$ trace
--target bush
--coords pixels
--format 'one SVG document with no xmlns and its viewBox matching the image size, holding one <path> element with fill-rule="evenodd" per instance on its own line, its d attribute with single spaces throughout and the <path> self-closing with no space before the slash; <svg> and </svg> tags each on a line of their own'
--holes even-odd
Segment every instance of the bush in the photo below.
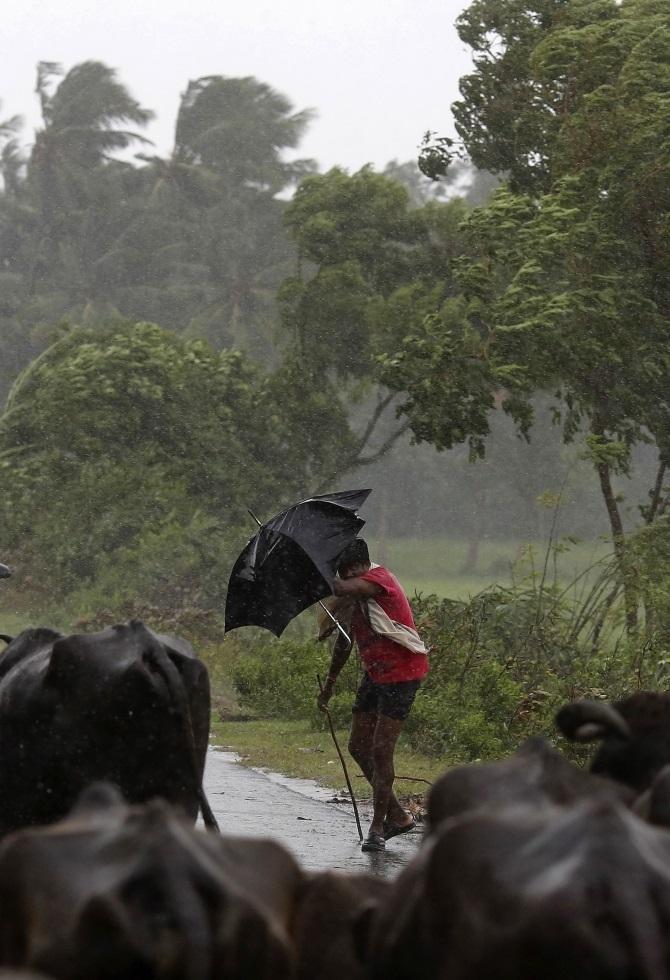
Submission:
<svg viewBox="0 0 670 980">
<path fill-rule="evenodd" d="M 241 704 L 266 717 L 304 718 L 310 720 L 319 730 L 327 723 L 324 716 L 315 705 L 318 692 L 316 673 L 325 679 L 330 658 L 329 648 L 319 645 L 313 640 L 258 640 L 250 650 L 238 658 L 233 669 L 233 679 Z M 347 725 L 350 717 L 352 703 L 357 684 L 356 658 L 352 657 L 340 676 L 336 694 L 331 700 L 329 708 L 335 724 L 340 727 Z"/>
</svg>

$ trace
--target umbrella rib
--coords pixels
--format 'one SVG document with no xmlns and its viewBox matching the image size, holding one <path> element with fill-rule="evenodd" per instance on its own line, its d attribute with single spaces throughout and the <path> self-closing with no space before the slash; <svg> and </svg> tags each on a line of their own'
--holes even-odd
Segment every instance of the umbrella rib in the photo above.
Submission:
<svg viewBox="0 0 670 980">
<path fill-rule="evenodd" d="M 283 532 L 276 531 L 277 539 L 267 552 L 262 561 L 261 565 L 265 563 L 272 553 L 276 548 L 280 542 L 281 538 L 279 536 Z"/>
<path fill-rule="evenodd" d="M 277 546 L 281 543 L 282 539 L 293 543 L 307 557 L 321 575 L 321 573 L 314 561 L 302 545 L 294 538 L 289 534 L 275 528 L 270 528 L 273 534 L 277 535 L 277 539 L 267 551 L 260 562 L 259 567 L 263 566 Z M 267 525 L 262 526 L 267 528 Z"/>
</svg>

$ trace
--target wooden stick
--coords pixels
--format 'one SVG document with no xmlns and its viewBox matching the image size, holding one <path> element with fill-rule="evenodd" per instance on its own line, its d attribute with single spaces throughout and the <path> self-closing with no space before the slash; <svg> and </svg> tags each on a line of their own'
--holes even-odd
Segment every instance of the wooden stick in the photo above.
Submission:
<svg viewBox="0 0 670 980">
<path fill-rule="evenodd" d="M 327 717 L 332 738 L 343 768 L 344 773 L 348 789 L 352 803 L 360 840 L 364 840 L 356 801 L 351 783 L 344 758 L 340 749 L 335 733 L 331 715 L 328 707 L 324 704 L 323 709 Z M 320 691 L 323 695 L 323 686 L 319 674 L 317 674 L 317 680 Z"/>
</svg>

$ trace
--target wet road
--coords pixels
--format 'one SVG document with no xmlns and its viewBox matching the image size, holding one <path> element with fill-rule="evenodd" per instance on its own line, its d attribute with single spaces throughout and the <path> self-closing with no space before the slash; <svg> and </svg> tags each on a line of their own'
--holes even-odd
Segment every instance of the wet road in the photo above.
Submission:
<svg viewBox="0 0 670 980">
<path fill-rule="evenodd" d="M 210 803 L 222 831 L 238 835 L 271 836 L 285 845 L 307 870 L 367 871 L 387 877 L 394 877 L 414 854 L 420 840 L 420 834 L 415 833 L 389 841 L 384 854 L 368 854 L 361 851 L 354 814 L 342 806 L 325 801 L 333 796 L 332 790 L 324 790 L 305 780 L 293 780 L 247 768 L 238 762 L 233 753 L 210 747 L 207 757 L 204 785 Z M 369 821 L 369 814 L 361 812 L 361 823 L 366 834 Z"/>
</svg>

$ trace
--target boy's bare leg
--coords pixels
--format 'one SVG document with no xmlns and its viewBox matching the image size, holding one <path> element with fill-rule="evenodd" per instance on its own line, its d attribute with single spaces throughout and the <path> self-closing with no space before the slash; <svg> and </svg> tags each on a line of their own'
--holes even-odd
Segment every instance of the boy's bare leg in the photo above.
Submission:
<svg viewBox="0 0 670 980">
<path fill-rule="evenodd" d="M 356 711 L 353 715 L 349 744 L 349 751 L 373 789 L 375 801 L 375 813 L 377 809 L 375 778 L 375 745 L 379 737 L 377 733 L 381 721 L 401 726 L 392 741 L 390 750 L 391 778 L 389 787 L 383 786 L 387 805 L 381 820 L 385 819 L 398 826 L 404 826 L 413 821 L 402 807 L 392 789 L 393 779 L 393 753 L 396 741 L 403 722 L 397 722 L 376 713 Z M 386 726 L 382 725 L 381 738 L 386 743 L 385 732 Z M 383 770 L 389 769 L 382 757 Z M 386 750 L 380 750 L 383 757 Z M 383 779 L 388 780 L 387 772 Z M 376 830 L 378 834 L 383 830 Z"/>
<path fill-rule="evenodd" d="M 393 793 L 394 769 L 394 752 L 396 743 L 405 721 L 390 718 L 380 713 L 374 733 L 373 746 L 373 787 L 374 811 L 370 832 L 383 835 L 383 822 L 387 818 L 401 826 L 411 823 L 411 818 L 401 807 Z M 395 801 L 396 807 L 391 807 L 391 799 Z"/>
</svg>

